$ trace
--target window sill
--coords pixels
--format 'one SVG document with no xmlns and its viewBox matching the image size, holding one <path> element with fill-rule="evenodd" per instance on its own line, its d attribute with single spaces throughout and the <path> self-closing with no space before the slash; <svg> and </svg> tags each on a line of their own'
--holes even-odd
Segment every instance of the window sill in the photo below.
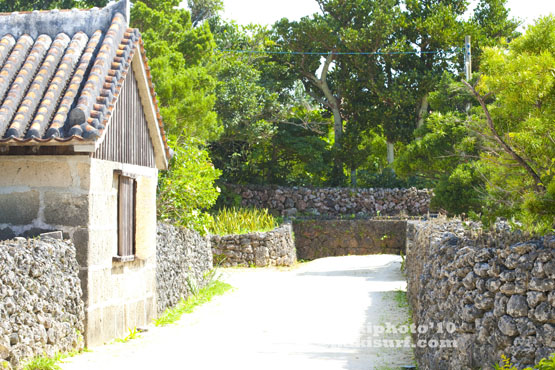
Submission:
<svg viewBox="0 0 555 370">
<path fill-rule="evenodd" d="M 135 260 L 135 256 L 134 255 L 130 255 L 128 256 L 113 256 L 113 262 L 131 262 Z"/>
</svg>

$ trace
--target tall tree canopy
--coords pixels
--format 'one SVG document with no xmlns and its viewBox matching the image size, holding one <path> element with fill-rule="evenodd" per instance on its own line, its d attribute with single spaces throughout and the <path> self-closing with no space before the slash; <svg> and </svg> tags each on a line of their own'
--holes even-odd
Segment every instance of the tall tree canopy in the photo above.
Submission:
<svg viewBox="0 0 555 370">
<path fill-rule="evenodd" d="M 208 24 L 203 24 L 198 27 L 193 27 L 189 10 L 178 8 L 179 0 L 146 0 L 135 2 L 131 10 L 131 27 L 137 27 L 141 31 L 158 96 L 165 125 L 170 134 L 179 137 L 193 137 L 205 141 L 217 138 L 221 131 L 214 109 L 216 80 L 211 72 L 214 43 Z"/>
<path fill-rule="evenodd" d="M 486 143 L 481 153 L 480 168 L 488 179 L 486 183 L 488 207 L 492 214 L 513 217 L 540 231 L 552 231 L 555 227 L 555 79 L 553 71 L 555 63 L 555 16 L 539 19 L 534 26 L 529 27 L 525 35 L 512 41 L 507 47 L 485 48 L 482 60 L 482 70 L 484 75 L 479 78 L 475 86 L 467 85 L 480 104 L 479 114 L 471 123 L 473 128 L 480 133 Z M 493 101 L 488 102 L 487 96 L 494 97 Z"/>
</svg>

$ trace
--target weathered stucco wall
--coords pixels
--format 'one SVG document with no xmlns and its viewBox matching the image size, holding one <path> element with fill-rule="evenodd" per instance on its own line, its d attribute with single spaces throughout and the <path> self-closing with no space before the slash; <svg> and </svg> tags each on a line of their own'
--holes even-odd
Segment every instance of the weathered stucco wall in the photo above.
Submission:
<svg viewBox="0 0 555 370">
<path fill-rule="evenodd" d="M 2 362 L 7 362 L 16 367 L 27 358 L 45 353 L 51 356 L 60 351 L 69 351 L 83 346 L 81 335 L 83 331 L 84 307 L 78 276 L 79 267 L 77 263 L 75 249 L 71 242 L 51 239 L 30 239 L 18 238 L 13 240 L 0 242 L 0 368 L 4 368 Z"/>
<path fill-rule="evenodd" d="M 499 363 L 503 353 L 519 368 L 532 365 L 555 351 L 555 236 L 532 239 L 510 231 L 506 224 L 498 224 L 495 232 L 481 232 L 477 224 L 464 225 L 459 221 L 441 221 L 409 224 L 406 263 L 409 301 L 413 310 L 413 319 L 419 330 L 416 335 L 416 343 L 422 340 L 423 346 L 417 345 L 415 352 L 420 369 L 459 369 L 490 368 L 495 363 Z"/>
<path fill-rule="evenodd" d="M 385 253 L 398 255 L 402 252 L 405 253 L 406 229 L 407 221 L 400 220 L 304 220 L 297 219 L 293 223 L 293 227 L 298 258 L 308 260 L 331 256 L 362 255 Z"/>
<path fill-rule="evenodd" d="M 290 266 L 296 262 L 295 246 L 293 241 L 291 224 L 286 224 L 271 231 L 236 235 L 226 235 L 222 236 L 216 235 L 211 236 L 211 241 L 212 251 L 214 258 L 214 264 L 226 267 L 241 265 L 262 267 L 267 266 Z"/>
<path fill-rule="evenodd" d="M 0 156 L 0 223 L 0 239 L 8 239 L 17 236 L 35 236 L 45 231 L 62 230 L 67 238 L 79 239 L 85 230 L 88 223 L 89 213 L 88 194 L 90 178 L 90 159 L 85 156 Z M 83 249 L 80 245 L 76 245 L 77 249 Z"/>
<path fill-rule="evenodd" d="M 158 223 L 157 232 L 157 261 L 156 272 L 157 294 L 157 313 L 161 314 L 166 309 L 174 306 L 183 298 L 187 298 L 195 288 L 202 288 L 208 281 L 210 271 L 213 269 L 212 254 L 209 237 L 200 235 L 195 231 L 163 223 Z"/>
<path fill-rule="evenodd" d="M 225 186 L 240 196 L 242 205 L 269 209 L 284 216 L 293 216 L 298 214 L 327 215 L 333 216 L 359 214 L 368 216 L 381 215 L 397 215 L 403 213 L 410 215 L 424 215 L 428 213 L 430 201 L 433 194 L 431 190 L 419 190 L 415 188 L 406 189 L 356 188 L 315 188 L 245 185 L 229 185 Z"/>
<path fill-rule="evenodd" d="M 157 170 L 148 168 L 95 159 L 91 159 L 91 171 L 90 194 L 91 213 L 88 238 L 88 252 L 86 256 L 81 256 L 81 284 L 86 287 L 84 297 L 87 312 L 86 319 L 85 341 L 88 346 L 101 344 L 109 340 L 127 335 L 130 328 L 146 326 L 156 315 L 156 200 Z M 136 259 L 131 262 L 114 262 L 113 257 L 117 254 L 118 236 L 117 224 L 118 204 L 118 176 L 116 170 L 137 175 L 136 204 Z"/>
<path fill-rule="evenodd" d="M 156 315 L 155 279 L 156 225 L 156 200 L 157 170 L 148 168 L 94 159 L 84 156 L 0 156 L 0 215 L 0 239 L 7 239 L 16 236 L 35 236 L 45 231 L 62 230 L 65 238 L 73 240 L 76 250 L 76 255 L 80 268 L 79 276 L 86 308 L 85 341 L 87 346 L 93 346 L 127 334 L 129 328 L 145 325 Z M 117 222 L 118 176 L 114 170 L 119 170 L 137 175 L 136 212 L 136 259 L 132 262 L 123 263 L 113 262 L 112 258 L 117 254 Z"/>
</svg>

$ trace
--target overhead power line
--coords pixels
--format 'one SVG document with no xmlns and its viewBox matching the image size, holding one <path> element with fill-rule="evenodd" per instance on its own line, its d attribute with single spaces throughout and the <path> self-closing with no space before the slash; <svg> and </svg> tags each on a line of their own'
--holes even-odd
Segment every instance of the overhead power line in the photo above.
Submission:
<svg viewBox="0 0 555 370">
<path fill-rule="evenodd" d="M 338 55 L 398 55 L 419 54 L 417 55 L 426 54 L 453 53 L 455 53 L 461 50 L 461 48 L 452 48 L 454 49 L 431 51 L 409 51 L 387 52 L 307 52 L 285 51 L 272 51 L 250 50 L 241 50 L 219 49 L 215 50 L 224 53 L 233 53 L 256 54 L 274 54 L 297 55 L 321 55 L 323 56 L 331 54 Z"/>
</svg>

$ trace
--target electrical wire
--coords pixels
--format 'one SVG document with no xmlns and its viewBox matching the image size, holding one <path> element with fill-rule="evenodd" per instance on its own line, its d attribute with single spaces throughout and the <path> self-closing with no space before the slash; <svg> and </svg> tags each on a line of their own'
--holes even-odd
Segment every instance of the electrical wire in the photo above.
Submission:
<svg viewBox="0 0 555 370">
<path fill-rule="evenodd" d="M 306 52 L 284 51 L 272 51 L 250 50 L 242 50 L 220 49 L 216 49 L 216 51 L 224 53 L 233 53 L 256 54 L 269 54 L 292 55 L 322 55 L 322 56 L 331 54 L 338 55 L 402 55 L 419 54 L 417 55 L 426 54 L 453 53 L 455 53 L 461 50 L 461 48 L 454 48 L 450 50 L 428 51 L 413 51 L 385 52 Z"/>
</svg>

